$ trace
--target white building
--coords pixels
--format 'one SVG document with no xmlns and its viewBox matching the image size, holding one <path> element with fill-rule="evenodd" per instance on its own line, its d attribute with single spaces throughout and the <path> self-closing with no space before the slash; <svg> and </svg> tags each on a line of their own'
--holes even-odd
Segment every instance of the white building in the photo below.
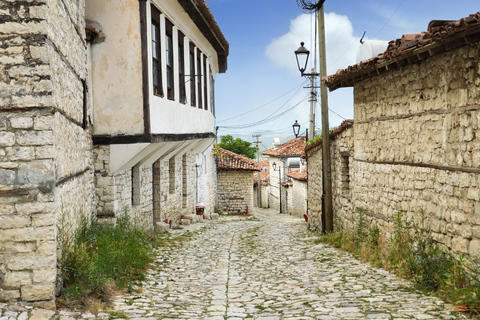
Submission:
<svg viewBox="0 0 480 320">
<path fill-rule="evenodd" d="M 204 203 L 207 211 L 214 211 L 215 172 L 212 150 L 215 135 L 214 126 L 215 109 L 214 98 L 214 80 L 216 75 L 227 70 L 228 44 L 204 1 L 182 0 L 158 1 L 118 0 L 86 0 L 86 22 L 98 28 L 88 46 L 90 74 L 89 83 L 93 125 L 93 140 L 97 156 L 95 172 L 99 214 L 109 217 L 122 212 L 126 209 L 140 214 L 147 224 L 153 225 L 160 221 L 172 221 L 175 225 L 183 214 L 193 213 L 196 201 Z M 149 212 L 154 210 L 153 221 Z"/>
</svg>

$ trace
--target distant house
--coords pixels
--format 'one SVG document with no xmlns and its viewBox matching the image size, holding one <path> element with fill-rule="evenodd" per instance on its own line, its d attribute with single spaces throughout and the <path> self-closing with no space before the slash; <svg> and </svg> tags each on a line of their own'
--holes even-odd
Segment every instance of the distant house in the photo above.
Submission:
<svg viewBox="0 0 480 320">
<path fill-rule="evenodd" d="M 289 179 L 281 185 L 285 186 L 286 202 L 286 213 L 298 216 L 302 216 L 307 213 L 307 201 L 308 179 L 308 172 L 304 170 L 303 172 L 300 168 L 290 171 L 286 174 Z"/>
<path fill-rule="evenodd" d="M 354 87 L 354 116 L 353 153 L 348 153 L 349 191 L 352 211 L 336 211 L 348 229 L 356 220 L 355 211 L 361 207 L 366 222 L 377 225 L 384 234 L 390 235 L 393 227 L 395 213 L 402 211 L 404 215 L 430 231 L 435 242 L 457 253 L 480 257 L 480 146 L 479 142 L 480 114 L 480 12 L 456 21 L 431 21 L 426 32 L 404 35 L 399 39 L 390 42 L 386 51 L 382 54 L 349 67 L 323 79 L 331 91 L 344 87 Z"/>
<path fill-rule="evenodd" d="M 260 171 L 254 173 L 254 206 L 262 208 L 268 208 L 268 198 L 270 182 L 270 166 L 268 158 L 259 162 L 259 167 Z M 260 192 L 258 192 L 258 188 L 260 188 Z M 259 176 L 260 178 L 260 184 L 259 181 Z"/>
<path fill-rule="evenodd" d="M 259 171 L 259 167 L 256 161 L 222 148 L 215 146 L 214 150 L 217 166 L 217 208 L 222 211 L 232 214 L 247 214 L 252 209 L 254 204 L 253 183 L 253 172 Z"/>
<path fill-rule="evenodd" d="M 264 155 L 269 156 L 270 186 L 268 201 L 270 207 L 278 210 L 283 213 L 287 213 L 286 191 L 281 187 L 281 183 L 288 180 L 287 173 L 292 170 L 300 169 L 305 172 L 306 166 L 302 164 L 301 158 L 305 153 L 305 147 L 306 137 L 300 137 L 291 140 L 283 144 L 276 144 L 271 148 L 261 153 Z M 274 170 L 274 163 L 276 168 Z"/>
</svg>

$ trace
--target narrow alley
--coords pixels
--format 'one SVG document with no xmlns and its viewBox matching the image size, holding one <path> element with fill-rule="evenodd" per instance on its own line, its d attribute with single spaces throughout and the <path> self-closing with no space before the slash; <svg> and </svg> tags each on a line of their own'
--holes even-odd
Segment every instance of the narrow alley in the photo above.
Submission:
<svg viewBox="0 0 480 320">
<path fill-rule="evenodd" d="M 444 304 L 436 298 L 424 296 L 411 290 L 408 283 L 383 270 L 373 269 L 348 255 L 314 242 L 306 231 L 305 221 L 297 217 L 279 214 L 271 210 L 259 209 L 254 214 L 255 218 L 249 220 L 230 217 L 208 223 L 188 226 L 196 231 L 194 237 L 180 249 L 165 249 L 148 276 L 148 280 L 144 283 L 142 292 L 119 298 L 114 302 L 115 310 L 121 310 L 132 319 L 215 319 L 222 320 L 253 319 L 264 320 L 289 319 L 461 319 L 446 310 Z"/>
</svg>

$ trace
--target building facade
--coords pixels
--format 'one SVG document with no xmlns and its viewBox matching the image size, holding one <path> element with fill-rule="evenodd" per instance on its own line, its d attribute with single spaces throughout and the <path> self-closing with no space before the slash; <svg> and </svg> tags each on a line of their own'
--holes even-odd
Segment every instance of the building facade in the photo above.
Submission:
<svg viewBox="0 0 480 320">
<path fill-rule="evenodd" d="M 228 44 L 204 1 L 88 0 L 73 1 L 63 0 L 35 0 L 26 2 L 1 2 L 0 43 L 2 54 L 0 61 L 0 199 L 0 300 L 22 300 L 53 309 L 57 274 L 57 238 L 60 230 L 75 230 L 79 216 L 92 214 L 111 219 L 126 213 L 149 230 L 157 223 L 167 220 L 177 223 L 183 213 L 194 212 L 196 202 L 203 202 L 213 212 L 216 170 L 212 147 L 214 139 L 214 78 L 227 69 Z"/>
<path fill-rule="evenodd" d="M 406 217 L 432 232 L 433 239 L 442 246 L 457 253 L 480 257 L 480 160 L 478 131 L 480 108 L 480 12 L 457 21 L 431 21 L 427 32 L 413 35 L 405 35 L 400 39 L 391 42 L 384 53 L 323 79 L 331 91 L 348 85 L 354 87 L 354 110 L 353 159 L 349 154 L 349 189 L 352 205 L 350 216 L 346 215 L 344 221 L 351 225 L 355 220 L 355 210 L 360 207 L 370 223 L 378 225 L 381 231 L 388 236 L 393 229 L 393 215 L 402 210 Z"/>
<path fill-rule="evenodd" d="M 299 137 L 282 144 L 274 145 L 274 147 L 261 153 L 269 158 L 270 185 L 268 194 L 268 201 L 269 207 L 278 210 L 282 213 L 287 213 L 288 209 L 288 204 L 286 191 L 281 184 L 288 180 L 287 173 L 301 167 L 304 171 L 307 168 L 302 164 L 300 159 L 304 154 L 306 139 L 305 137 Z"/>
<path fill-rule="evenodd" d="M 247 214 L 253 209 L 254 201 L 254 188 L 253 183 L 254 179 L 252 173 L 260 170 L 257 162 L 244 156 L 216 146 L 214 148 L 217 166 L 217 209 L 225 213 L 232 214 Z"/>
</svg>

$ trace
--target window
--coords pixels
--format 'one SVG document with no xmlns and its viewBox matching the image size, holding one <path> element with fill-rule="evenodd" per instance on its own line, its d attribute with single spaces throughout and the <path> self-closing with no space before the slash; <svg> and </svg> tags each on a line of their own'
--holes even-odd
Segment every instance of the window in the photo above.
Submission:
<svg viewBox="0 0 480 320">
<path fill-rule="evenodd" d="M 175 157 L 173 157 L 169 159 L 169 193 L 171 194 L 175 193 L 176 187 L 176 164 Z"/>
<path fill-rule="evenodd" d="M 135 206 L 140 204 L 140 170 L 139 165 L 135 166 L 131 169 L 131 202 L 132 206 Z"/>
<path fill-rule="evenodd" d="M 174 93 L 174 59 L 173 36 L 173 25 L 170 21 L 166 20 L 166 57 L 167 79 L 167 98 L 171 100 L 175 100 Z"/>
<path fill-rule="evenodd" d="M 215 116 L 215 106 L 214 93 L 214 89 L 215 81 L 213 77 L 212 71 L 210 69 L 209 75 L 210 73 L 210 109 L 213 115 Z"/>
<path fill-rule="evenodd" d="M 350 188 L 350 175 L 349 158 L 350 156 L 348 152 L 341 152 L 340 155 L 341 155 L 340 172 L 340 180 L 341 186 L 344 192 L 349 192 Z"/>
<path fill-rule="evenodd" d="M 161 61 L 160 40 L 160 12 L 155 6 L 151 5 L 151 12 L 152 20 L 151 24 L 152 38 L 152 58 L 153 80 L 153 94 L 163 96 L 162 75 Z"/>
<path fill-rule="evenodd" d="M 189 57 L 190 63 L 190 89 L 191 93 L 190 96 L 191 102 L 191 106 L 195 107 L 196 106 L 196 102 L 195 81 L 195 56 L 194 58 L 195 51 L 195 47 L 192 42 L 191 44 L 190 42 L 190 54 L 189 52 L 190 59 Z"/>
<path fill-rule="evenodd" d="M 202 76 L 201 78 L 202 72 L 201 56 L 201 52 L 197 47 L 197 72 L 196 76 L 197 82 L 198 102 L 198 107 L 201 108 L 202 108 Z"/>
<path fill-rule="evenodd" d="M 207 110 L 208 110 L 208 95 L 207 93 L 208 87 L 207 85 L 208 79 L 206 75 L 207 73 L 207 59 L 205 55 L 203 57 L 203 63 L 204 77 L 203 75 L 204 83 L 204 109 Z"/>
<path fill-rule="evenodd" d="M 182 208 L 187 208 L 187 198 L 188 194 L 187 181 L 187 156 L 185 153 L 182 158 Z"/>
<path fill-rule="evenodd" d="M 184 43 L 184 35 L 183 33 L 179 31 L 178 34 L 178 57 L 179 79 L 179 98 L 181 103 L 186 103 L 186 99 L 185 78 L 185 64 Z"/>
</svg>

